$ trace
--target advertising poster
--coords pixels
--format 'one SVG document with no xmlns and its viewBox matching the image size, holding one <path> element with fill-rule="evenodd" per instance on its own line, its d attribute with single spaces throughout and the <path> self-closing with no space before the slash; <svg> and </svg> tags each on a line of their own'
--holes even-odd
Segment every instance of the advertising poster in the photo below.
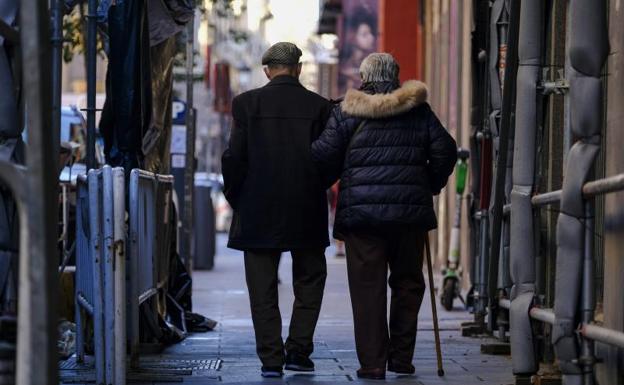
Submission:
<svg viewBox="0 0 624 385">
<path fill-rule="evenodd" d="M 340 95 L 344 95 L 347 89 L 360 87 L 361 83 L 359 73 L 359 67 L 363 59 L 369 54 L 376 51 L 377 47 L 378 31 L 378 0 L 343 0 L 343 15 L 342 24 L 339 33 L 340 48 L 339 53 L 339 65 L 338 90 Z"/>
</svg>

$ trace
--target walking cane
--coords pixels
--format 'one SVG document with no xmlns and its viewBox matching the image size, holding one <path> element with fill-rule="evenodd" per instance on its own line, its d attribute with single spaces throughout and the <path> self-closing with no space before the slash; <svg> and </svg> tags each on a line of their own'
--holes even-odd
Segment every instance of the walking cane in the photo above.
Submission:
<svg viewBox="0 0 624 385">
<path fill-rule="evenodd" d="M 436 352 L 437 358 L 438 376 L 444 376 L 444 373 L 442 361 L 441 345 L 440 341 L 438 321 L 436 303 L 435 295 L 434 293 L 432 264 L 431 259 L 429 240 L 428 233 L 425 237 L 425 243 L 426 255 L 428 270 L 429 281 L 429 285 L 431 300 L 432 311 L 434 331 Z"/>
</svg>

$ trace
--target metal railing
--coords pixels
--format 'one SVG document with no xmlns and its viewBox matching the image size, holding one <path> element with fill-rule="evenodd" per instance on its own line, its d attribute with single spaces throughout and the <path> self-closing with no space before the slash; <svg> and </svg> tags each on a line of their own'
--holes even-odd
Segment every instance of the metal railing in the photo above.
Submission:
<svg viewBox="0 0 624 385">
<path fill-rule="evenodd" d="M 168 175 L 159 175 L 136 169 L 130 173 L 128 192 L 128 228 L 126 232 L 126 196 L 124 169 L 106 166 L 101 169 L 89 171 L 88 176 L 79 176 L 77 184 L 76 215 L 76 319 L 77 333 L 76 346 L 78 362 L 85 362 L 86 317 L 93 319 L 93 352 L 95 359 L 95 383 L 125 383 L 127 342 L 130 344 L 131 365 L 135 368 L 138 364 L 140 345 L 139 322 L 142 304 L 149 303 L 142 312 L 153 319 L 158 318 L 158 308 L 152 300 L 167 283 L 170 263 L 171 242 L 174 229 L 171 222 L 173 177 Z M 126 274 L 126 263 L 130 264 Z"/>
<path fill-rule="evenodd" d="M 603 343 L 605 344 L 624 348 L 624 332 L 600 326 L 593 323 L 580 322 L 578 333 L 585 338 Z M 582 190 L 583 198 L 587 200 L 598 196 L 620 191 L 624 191 L 624 173 L 613 176 L 588 182 L 583 185 Z M 538 208 L 559 203 L 561 199 L 561 190 L 557 190 L 551 192 L 535 195 L 531 200 L 533 207 Z M 554 311 L 552 309 L 536 307 L 531 308 L 529 312 L 530 317 L 535 320 L 552 325 L 556 322 Z M 511 301 L 506 298 L 501 298 L 498 303 L 501 308 L 510 309 L 511 305 Z M 505 205 L 505 213 L 511 212 L 511 205 Z M 584 277 L 583 287 L 589 286 Z M 593 231 L 593 228 L 586 228 L 586 231 Z"/>
<path fill-rule="evenodd" d="M 606 344 L 619 347 L 624 348 L 624 333 L 619 331 L 607 328 L 594 324 L 582 324 L 577 331 L 581 335 L 586 338 Z M 553 309 L 534 307 L 530 309 L 529 314 L 532 319 L 548 324 L 553 325 L 555 322 L 555 315 Z M 510 309 L 511 303 L 509 299 L 499 299 L 499 307 L 506 309 Z"/>
<path fill-rule="evenodd" d="M 585 184 L 582 189 L 583 197 L 587 199 L 588 198 L 594 197 L 624 190 L 624 174 L 619 174 L 614 176 L 592 181 Z M 561 190 L 556 190 L 554 191 L 548 192 L 536 195 L 532 197 L 531 202 L 534 207 L 540 207 L 549 205 L 558 204 L 561 199 Z M 504 210 L 505 214 L 509 214 L 511 210 L 511 205 L 509 204 L 504 206 Z"/>
<path fill-rule="evenodd" d="M 98 170 L 90 170 L 87 177 L 83 176 L 78 178 L 76 208 L 76 327 L 77 331 L 76 346 L 78 362 L 84 361 L 85 355 L 86 325 L 87 315 L 93 320 L 93 348 L 95 359 L 95 383 L 125 383 L 126 320 L 125 313 L 126 302 L 125 245 L 125 188 L 123 168 L 113 168 L 106 166 Z"/>
<path fill-rule="evenodd" d="M 158 175 L 143 170 L 135 169 L 131 171 L 129 185 L 129 241 L 128 245 L 129 261 L 129 296 L 128 300 L 129 334 L 131 361 L 133 366 L 137 366 L 140 345 L 139 332 L 139 310 L 141 305 L 156 295 L 167 282 L 169 270 L 171 237 L 173 233 L 170 222 L 173 182 L 173 177 L 169 175 Z M 156 317 L 157 310 L 154 305 L 150 306 L 152 316 Z"/>
</svg>

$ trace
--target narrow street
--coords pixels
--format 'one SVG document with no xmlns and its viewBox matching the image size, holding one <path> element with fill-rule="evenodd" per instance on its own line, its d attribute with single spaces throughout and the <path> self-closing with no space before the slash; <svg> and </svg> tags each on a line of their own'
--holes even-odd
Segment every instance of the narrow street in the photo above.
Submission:
<svg viewBox="0 0 624 385">
<path fill-rule="evenodd" d="M 166 360 L 222 360 L 219 370 L 194 371 L 192 376 L 183 376 L 184 383 L 199 384 L 216 382 L 223 383 L 258 384 L 332 384 L 342 382 L 379 383 L 384 381 L 364 381 L 356 379 L 355 372 L 359 367 L 354 349 L 352 318 L 346 278 L 345 260 L 333 257 L 333 248 L 327 249 L 328 276 L 323 305 L 315 339 L 315 351 L 312 357 L 316 365 L 316 372 L 312 374 L 287 372 L 283 379 L 263 379 L 260 375 L 260 363 L 256 355 L 241 253 L 225 248 L 226 237 L 219 234 L 217 255 L 214 271 L 194 273 L 194 310 L 218 321 L 219 325 L 215 331 L 202 334 L 194 334 L 181 343 L 167 349 L 159 359 Z M 447 312 L 439 308 L 446 376 L 440 379 L 436 373 L 435 353 L 430 302 L 427 295 L 422 307 L 414 363 L 416 370 L 416 376 L 397 376 L 388 372 L 386 383 L 399 383 L 428 385 L 443 384 L 471 385 L 476 384 L 505 385 L 514 383 L 509 356 L 480 355 L 481 340 L 477 338 L 462 338 L 459 329 L 460 323 L 472 319 L 470 315 L 457 307 L 454 312 Z M 289 314 L 293 299 L 290 270 L 290 257 L 285 254 L 280 267 L 280 301 L 283 319 L 284 337 L 287 332 Z"/>
<path fill-rule="evenodd" d="M 249 384 L 321 384 L 362 383 L 534 385 L 624 385 L 624 127 L 624 8 L 621 0 L 70 0 L 0 0 L 0 385 Z M 423 288 L 416 253 L 425 243 L 436 271 L 434 297 L 427 289 L 419 315 L 416 308 Z M 349 286 L 345 257 L 336 257 L 334 245 L 323 254 L 331 208 L 333 231 L 344 236 L 349 255 Z M 393 266 L 394 307 L 386 308 L 385 266 Z M 284 358 L 278 334 L 287 339 L 294 298 L 292 277 L 299 297 Z M 391 344 L 384 334 L 384 315 L 393 313 Z M 242 253 L 227 248 L 228 232 L 235 248 L 256 254 L 245 260 Z M 289 255 L 274 250 L 295 250 L 295 265 Z M 417 331 L 413 366 L 408 363 Z M 354 317 L 361 362 L 355 349 Z M 458 298 L 462 289 L 471 313 Z M 276 291 L 283 314 L 276 315 Z M 431 301 L 441 303 L 435 318 Z M 445 375 L 440 370 L 440 338 Z M 276 289 L 276 268 L 282 284 Z"/>
</svg>

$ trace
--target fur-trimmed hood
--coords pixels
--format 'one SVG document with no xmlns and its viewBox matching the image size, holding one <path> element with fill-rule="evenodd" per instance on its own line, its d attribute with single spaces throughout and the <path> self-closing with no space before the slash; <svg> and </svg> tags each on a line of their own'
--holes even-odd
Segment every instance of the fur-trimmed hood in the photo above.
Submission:
<svg viewBox="0 0 624 385">
<path fill-rule="evenodd" d="M 382 118 L 402 114 L 419 105 L 426 102 L 428 94 L 427 86 L 422 82 L 414 80 L 408 80 L 401 87 L 388 94 L 368 94 L 362 91 L 354 89 L 348 90 L 341 104 L 342 111 L 353 116 L 363 118 Z"/>
</svg>

